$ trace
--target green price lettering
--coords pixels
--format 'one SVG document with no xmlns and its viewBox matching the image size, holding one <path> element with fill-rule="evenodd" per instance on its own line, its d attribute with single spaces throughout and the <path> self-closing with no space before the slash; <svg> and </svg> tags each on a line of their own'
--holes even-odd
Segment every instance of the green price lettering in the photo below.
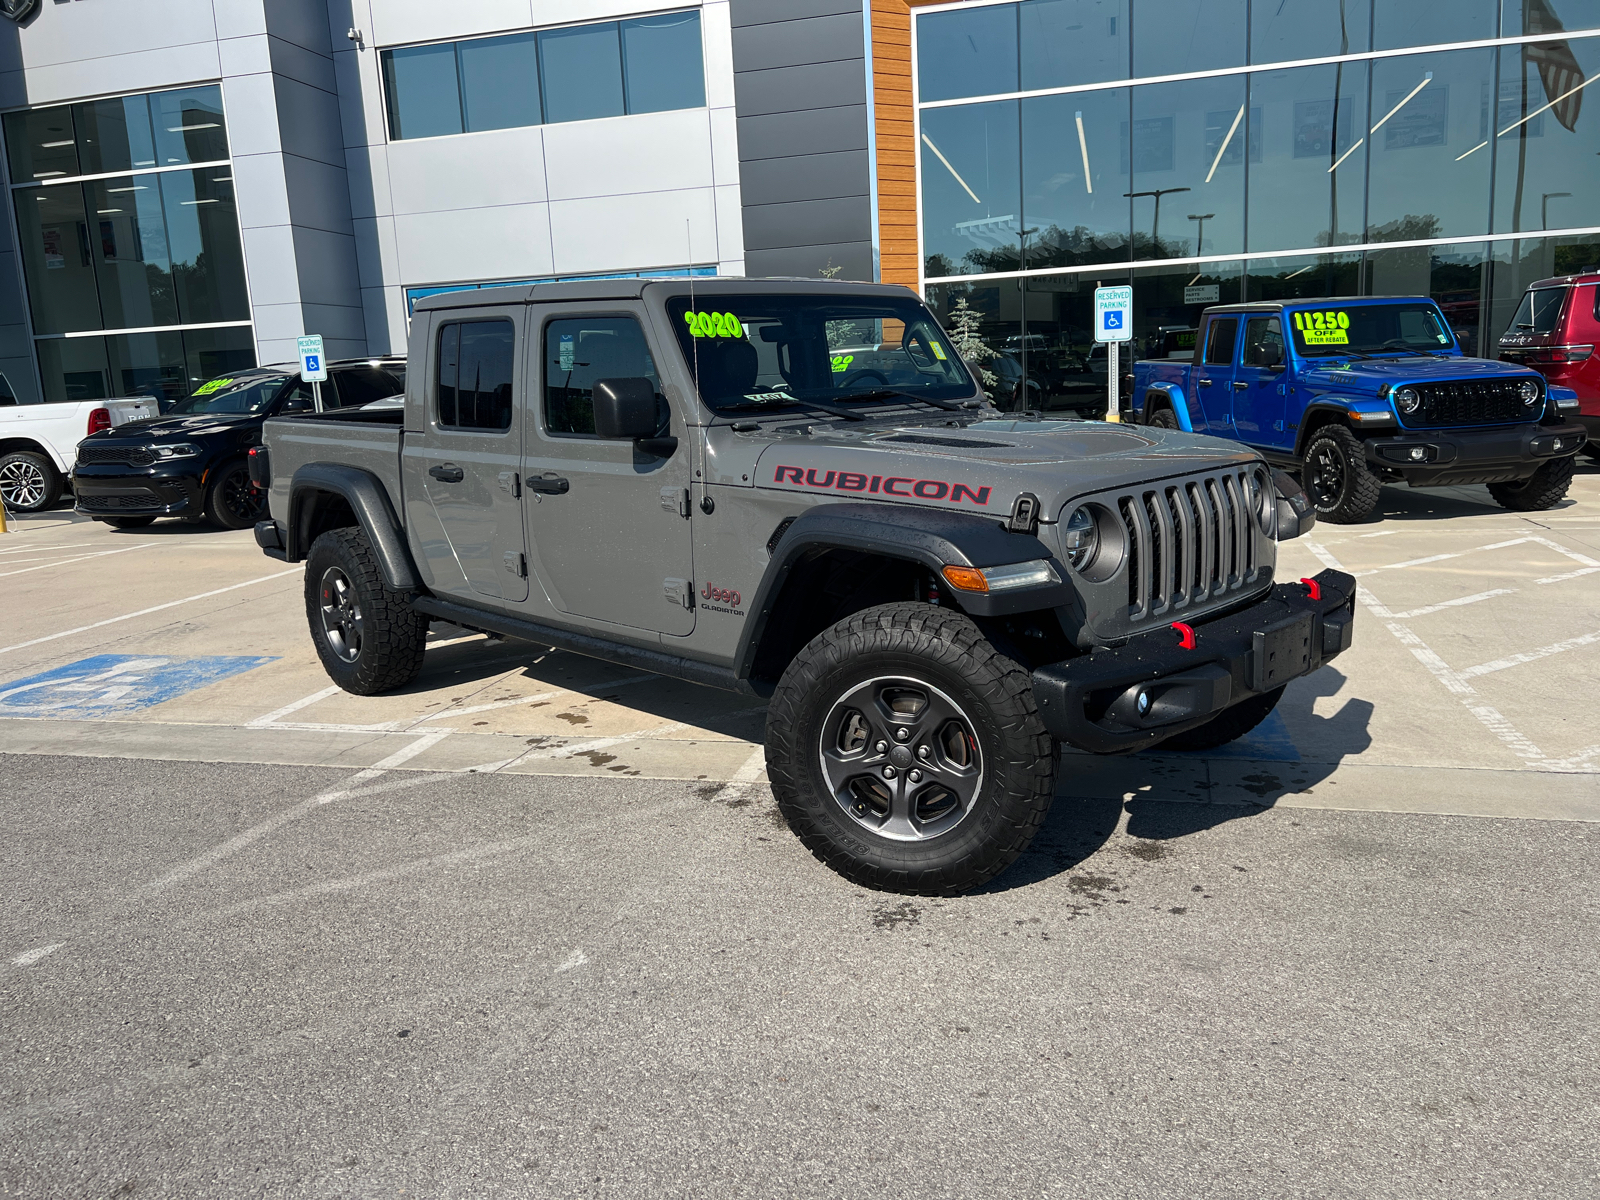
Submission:
<svg viewBox="0 0 1600 1200">
<path fill-rule="evenodd" d="M 730 313 L 717 313 L 688 311 L 684 315 L 692 335 L 697 338 L 719 338 L 723 337 L 738 338 L 744 337 L 744 330 L 737 317 Z"/>
<path fill-rule="evenodd" d="M 834 355 L 830 358 L 832 373 L 841 373 L 845 372 L 853 361 L 854 355 Z"/>
<path fill-rule="evenodd" d="M 1334 310 L 1321 310 L 1305 313 L 1295 312 L 1294 323 L 1305 345 L 1347 345 L 1349 341 L 1348 332 L 1350 321 L 1347 312 Z"/>
<path fill-rule="evenodd" d="M 231 378 L 223 378 L 210 381 L 200 386 L 193 394 L 197 396 L 208 395 L 221 389 L 235 381 Z"/>
</svg>

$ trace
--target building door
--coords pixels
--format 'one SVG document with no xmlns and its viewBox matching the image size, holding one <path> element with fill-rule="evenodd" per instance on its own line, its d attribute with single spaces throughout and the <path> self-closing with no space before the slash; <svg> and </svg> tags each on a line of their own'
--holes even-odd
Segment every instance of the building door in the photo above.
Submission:
<svg viewBox="0 0 1600 1200">
<path fill-rule="evenodd" d="M 691 443 L 677 427 L 678 448 L 665 458 L 645 452 L 632 441 L 601 439 L 595 432 L 593 389 L 596 380 L 643 377 L 660 384 L 638 307 L 620 305 L 587 317 L 553 317 L 543 322 L 536 336 L 540 337 L 537 429 L 530 433 L 524 465 L 534 569 L 554 608 L 562 613 L 619 626 L 680 636 L 693 632 L 695 617 L 689 492 Z M 672 422 L 665 399 L 659 399 L 664 434 Z"/>
<path fill-rule="evenodd" d="M 1232 316 L 1218 316 L 1208 319 L 1202 361 L 1193 371 L 1197 399 L 1205 421 L 1204 431 L 1219 436 L 1229 436 L 1233 433 L 1231 421 L 1232 416 L 1235 352 L 1239 320 Z"/>
<path fill-rule="evenodd" d="M 1280 319 L 1275 316 L 1248 317 L 1232 386 L 1234 424 L 1238 438 L 1250 444 L 1264 446 L 1292 445 L 1293 439 L 1284 429 L 1286 372 L 1271 367 L 1285 363 L 1285 347 Z"/>
<path fill-rule="evenodd" d="M 520 328 L 527 320 L 521 310 L 449 310 L 436 315 L 424 385 L 427 391 L 425 427 L 404 434 L 403 465 L 408 528 L 425 561 L 431 585 L 438 592 L 520 603 L 528 596 L 522 509 L 518 484 L 523 420 L 513 399 L 518 395 L 517 364 L 522 361 Z"/>
</svg>

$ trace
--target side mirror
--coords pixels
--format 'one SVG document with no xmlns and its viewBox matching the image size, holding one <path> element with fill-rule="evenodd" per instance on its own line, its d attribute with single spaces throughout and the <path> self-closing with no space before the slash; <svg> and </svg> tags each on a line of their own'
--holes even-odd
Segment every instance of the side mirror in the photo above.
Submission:
<svg viewBox="0 0 1600 1200">
<path fill-rule="evenodd" d="M 646 377 L 598 379 L 593 386 L 593 409 L 596 433 L 602 438 L 620 440 L 654 439 L 658 428 L 658 405 L 654 384 Z"/>
<path fill-rule="evenodd" d="M 1282 469 L 1274 469 L 1271 474 L 1276 500 L 1276 540 L 1280 542 L 1290 540 L 1308 532 L 1316 525 L 1316 511 L 1309 498 L 1296 480 Z"/>
<path fill-rule="evenodd" d="M 314 411 L 314 401 L 310 398 L 296 395 L 287 399 L 279 410 L 279 415 L 287 415 Z"/>
</svg>

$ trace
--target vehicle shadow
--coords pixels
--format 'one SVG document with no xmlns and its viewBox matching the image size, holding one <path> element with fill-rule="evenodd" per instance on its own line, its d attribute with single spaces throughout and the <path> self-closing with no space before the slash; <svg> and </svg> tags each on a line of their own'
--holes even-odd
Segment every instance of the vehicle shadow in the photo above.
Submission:
<svg viewBox="0 0 1600 1200">
<path fill-rule="evenodd" d="M 1369 727 L 1374 705 L 1353 697 L 1326 718 L 1316 712 L 1317 702 L 1339 695 L 1349 680 L 1331 665 L 1289 685 L 1276 711 L 1258 730 L 1228 746 L 1207 752 L 1162 753 L 1159 747 L 1147 753 L 1115 758 L 1063 754 L 1056 801 L 1044 826 L 1018 862 L 981 891 L 996 892 L 1027 886 L 1075 869 L 1104 846 L 1127 813 L 1126 835 L 1142 843 L 1162 843 L 1261 814 L 1286 796 L 1310 791 L 1333 775 L 1345 758 L 1361 754 L 1372 744 Z M 1149 857 L 1162 857 L 1159 848 L 1151 845 Z"/>
<path fill-rule="evenodd" d="M 1511 511 L 1495 503 L 1484 485 L 1461 485 L 1436 488 L 1412 488 L 1395 485 L 1384 485 L 1377 506 L 1368 520 L 1356 524 L 1376 524 L 1382 522 L 1435 520 L 1506 514 Z M 1569 496 L 1547 511 L 1557 511 L 1577 504 Z M 1584 459 L 1580 456 L 1578 472 L 1584 473 Z"/>
</svg>

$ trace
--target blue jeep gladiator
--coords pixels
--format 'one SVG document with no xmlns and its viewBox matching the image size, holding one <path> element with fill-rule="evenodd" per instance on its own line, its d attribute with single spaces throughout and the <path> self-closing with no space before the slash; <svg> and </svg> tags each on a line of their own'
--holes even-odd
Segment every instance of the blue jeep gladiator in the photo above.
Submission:
<svg viewBox="0 0 1600 1200">
<path fill-rule="evenodd" d="M 1546 384 L 1533 370 L 1464 356 L 1442 313 L 1430 299 L 1393 297 L 1315 299 L 1208 307 L 1190 353 L 1134 364 L 1134 420 L 1147 425 L 1205 433 L 1246 443 L 1279 466 L 1298 471 L 1320 517 L 1335 523 L 1361 522 L 1375 509 L 1382 483 L 1403 481 L 1415 487 L 1486 483 L 1498 504 L 1517 511 L 1548 509 L 1564 498 L 1574 470 L 1574 455 L 1586 441 L 1575 392 Z"/>
</svg>

